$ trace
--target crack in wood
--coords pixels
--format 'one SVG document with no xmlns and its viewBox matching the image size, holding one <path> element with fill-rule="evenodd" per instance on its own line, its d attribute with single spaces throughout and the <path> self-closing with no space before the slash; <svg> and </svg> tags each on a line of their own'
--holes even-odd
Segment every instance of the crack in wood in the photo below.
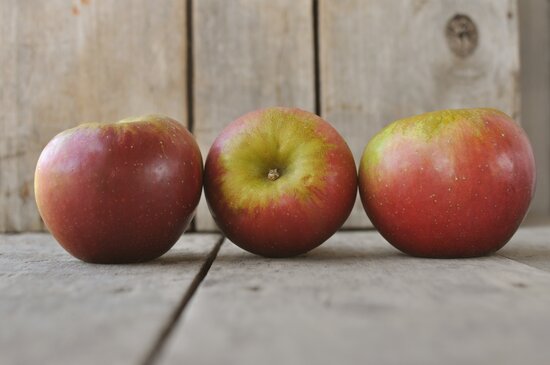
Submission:
<svg viewBox="0 0 550 365">
<path fill-rule="evenodd" d="M 186 14 L 185 31 L 187 43 L 186 62 L 186 93 L 187 115 L 187 128 L 195 137 L 194 108 L 194 80 L 193 76 L 194 72 L 193 57 L 193 17 L 192 13 L 193 9 L 193 0 L 186 0 L 185 6 L 186 8 Z M 190 223 L 188 230 L 190 232 L 196 232 L 196 214 Z M 203 162 L 205 157 L 203 156 Z"/>
<path fill-rule="evenodd" d="M 218 240 L 197 274 L 183 296 L 179 304 L 171 315 L 161 331 L 159 335 L 151 348 L 147 353 L 144 360 L 141 364 L 144 365 L 152 365 L 156 363 L 166 343 L 190 301 L 196 292 L 198 288 L 208 273 L 224 241 L 225 237 L 221 236 Z"/>
</svg>

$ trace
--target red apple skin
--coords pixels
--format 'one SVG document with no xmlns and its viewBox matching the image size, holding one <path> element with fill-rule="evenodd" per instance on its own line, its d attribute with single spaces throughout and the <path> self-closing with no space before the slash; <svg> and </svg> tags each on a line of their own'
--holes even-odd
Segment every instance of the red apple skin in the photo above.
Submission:
<svg viewBox="0 0 550 365">
<path fill-rule="evenodd" d="M 44 149 L 38 161 L 35 176 L 35 196 L 39 211 L 46 225 L 53 235 L 70 254 L 84 261 L 92 263 L 130 263 L 151 260 L 163 254 L 171 248 L 190 223 L 201 195 L 202 183 L 202 158 L 194 137 L 181 125 L 170 118 L 159 116 L 147 116 L 109 124 L 89 123 L 67 130 L 54 137 Z"/>
<path fill-rule="evenodd" d="M 320 245 L 340 228 L 351 212 L 357 192 L 357 173 L 352 153 L 343 139 L 331 125 L 316 115 L 299 109 L 275 107 L 251 112 L 239 118 L 226 127 L 211 146 L 205 165 L 205 195 L 211 212 L 218 226 L 231 241 L 249 252 L 268 257 L 289 257 L 304 253 Z M 281 168 L 281 177 L 273 182 L 268 179 L 269 169 Z"/>
<path fill-rule="evenodd" d="M 366 213 L 380 233 L 396 248 L 412 256 L 439 258 L 458 258 L 488 255 L 498 250 L 508 242 L 523 220 L 533 196 L 535 187 L 535 164 L 532 149 L 526 135 L 519 125 L 502 112 L 492 109 L 465 109 L 434 112 L 394 122 L 374 137 L 366 147 L 359 167 L 359 191 Z"/>
</svg>

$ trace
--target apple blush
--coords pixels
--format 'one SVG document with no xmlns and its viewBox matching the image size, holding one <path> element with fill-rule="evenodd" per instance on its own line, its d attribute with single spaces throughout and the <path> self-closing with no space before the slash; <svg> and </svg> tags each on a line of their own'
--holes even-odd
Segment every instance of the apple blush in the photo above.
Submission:
<svg viewBox="0 0 550 365">
<path fill-rule="evenodd" d="M 379 132 L 366 146 L 359 166 L 359 191 L 365 211 L 378 231 L 394 246 L 405 253 L 415 256 L 439 258 L 456 258 L 482 256 L 495 252 L 508 242 L 516 231 L 525 216 L 534 193 L 535 185 L 535 164 L 532 149 L 526 135 L 518 124 L 502 112 L 492 109 L 463 109 L 438 111 L 396 121 Z"/>
<path fill-rule="evenodd" d="M 248 113 L 229 124 L 215 140 L 209 152 L 205 165 L 205 196 L 210 210 L 221 231 L 234 243 L 249 252 L 268 257 L 288 257 L 302 254 L 320 245 L 337 231 L 349 216 L 355 201 L 357 186 L 357 173 L 352 153 L 344 140 L 331 125 L 316 115 L 302 110 L 291 108 L 274 107 Z"/>
<path fill-rule="evenodd" d="M 40 155 L 35 172 L 35 196 L 39 211 L 47 227 L 62 246 L 72 255 L 84 261 L 94 263 L 129 263 L 151 260 L 163 254 L 171 248 L 190 223 L 200 198 L 202 186 L 202 158 L 194 137 L 178 122 L 164 116 L 145 116 L 108 124 L 93 123 L 81 125 L 58 134 L 49 142 Z"/>
</svg>

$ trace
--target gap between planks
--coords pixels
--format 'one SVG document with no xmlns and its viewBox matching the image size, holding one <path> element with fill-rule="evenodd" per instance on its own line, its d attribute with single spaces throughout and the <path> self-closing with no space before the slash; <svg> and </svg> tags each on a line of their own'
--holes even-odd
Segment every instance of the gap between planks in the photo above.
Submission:
<svg viewBox="0 0 550 365">
<path fill-rule="evenodd" d="M 175 328 L 191 300 L 204 280 L 217 257 L 222 245 L 225 240 L 225 236 L 221 236 L 218 240 L 189 287 L 184 294 L 179 305 L 175 309 L 171 316 L 167 321 L 153 345 L 144 360 L 143 365 L 151 365 L 156 364 L 169 338 L 172 334 Z M 497 252 L 494 255 L 520 264 L 544 273 L 548 274 L 550 270 L 533 265 L 520 258 L 516 258 L 511 254 Z M 340 230 L 340 232 L 372 232 L 376 230 L 370 226 L 370 229 L 361 229 L 345 228 Z M 534 228 L 529 223 L 524 225 L 523 229 Z M 544 226 L 548 225 L 546 217 L 544 220 Z"/>
<path fill-rule="evenodd" d="M 193 76 L 194 72 L 194 67 L 193 27 L 193 17 L 192 13 L 193 9 L 193 0 L 185 0 L 186 18 L 184 33 L 187 41 L 185 73 L 186 73 L 186 96 L 185 94 L 187 109 L 187 123 L 188 129 L 195 138 L 194 103 L 194 94 L 193 90 L 194 80 Z M 190 223 L 189 230 L 191 232 L 196 232 L 196 214 Z M 203 166 L 206 156 L 202 156 Z"/>
<path fill-rule="evenodd" d="M 315 92 L 314 110 L 315 114 L 321 116 L 321 91 L 320 68 L 319 45 L 320 44 L 319 35 L 319 7 L 318 0 L 312 0 L 313 40 L 313 45 L 314 49 L 313 53 L 314 59 L 314 94 Z"/>
<path fill-rule="evenodd" d="M 221 236 L 218 240 L 197 274 L 188 288 L 185 292 L 181 300 L 180 304 L 176 307 L 174 311 L 167 321 L 156 340 L 147 354 L 141 365 L 151 365 L 155 364 L 158 357 L 162 351 L 165 344 L 182 315 L 191 299 L 206 276 L 216 258 L 219 251 L 226 237 Z"/>
<path fill-rule="evenodd" d="M 496 255 L 522 264 L 546 273 L 550 273 L 550 238 L 548 238 L 548 231 L 550 227 L 550 216 L 535 214 L 528 215 L 518 230 L 514 235 L 510 241 L 517 244 L 507 244 L 494 255 Z"/>
<path fill-rule="evenodd" d="M 531 264 L 520 259 L 497 252 L 498 253 L 496 253 L 492 255 L 497 256 L 514 262 L 528 267 L 531 269 L 542 272 L 546 274 L 550 273 L 550 270 L 538 267 Z"/>
</svg>

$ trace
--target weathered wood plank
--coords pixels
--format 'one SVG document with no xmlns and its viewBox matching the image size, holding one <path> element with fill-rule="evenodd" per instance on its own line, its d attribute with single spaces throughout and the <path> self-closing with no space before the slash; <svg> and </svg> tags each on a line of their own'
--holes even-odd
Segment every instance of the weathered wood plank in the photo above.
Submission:
<svg viewBox="0 0 550 365">
<path fill-rule="evenodd" d="M 22 208 L 20 192 L 28 190 L 28 184 L 20 184 L 19 172 L 19 162 L 26 153 L 24 141 L 18 138 L 18 128 L 24 129 L 25 125 L 18 127 L 18 112 L 17 107 L 18 99 L 15 92 L 18 86 L 16 77 L 18 68 L 17 54 L 18 42 L 16 25 L 17 17 L 17 0 L 0 2 L 0 110 L 3 110 L 0 114 L 0 232 L 14 229 L 18 226 L 22 227 L 22 222 L 28 219 L 27 213 L 21 212 Z M 31 225 L 35 228 L 41 226 L 36 221 L 36 217 L 31 217 Z"/>
<path fill-rule="evenodd" d="M 293 259 L 269 260 L 247 254 L 230 243 L 225 243 L 204 282 L 187 308 L 161 359 L 163 364 L 191 363 L 196 364 L 365 364 L 546 364 L 550 353 L 547 342 L 550 332 L 550 274 L 497 255 L 486 258 L 455 260 L 418 259 L 399 254 L 375 232 L 340 232 L 324 245 L 305 256 Z M 514 239 L 510 246 L 519 246 L 523 243 Z M 546 235 L 550 236 L 550 226 L 545 226 Z"/>
<path fill-rule="evenodd" d="M 114 121 L 128 116 L 149 113 L 164 113 L 185 123 L 186 115 L 186 72 L 185 2 L 178 0 L 163 1 L 162 6 L 147 0 L 74 1 L 54 0 L 45 2 L 28 0 L 18 1 L 1 1 L 0 7 L 1 41 L 0 76 L 2 81 L 0 127 L 3 132 L 0 136 L 0 170 L 2 174 L 0 194 L 6 202 L 0 206 L 0 231 L 18 231 L 37 230 L 42 227 L 33 198 L 33 174 L 38 155 L 49 139 L 62 130 L 85 121 Z"/>
<path fill-rule="evenodd" d="M 512 259 L 542 270 L 550 271 L 550 219 L 547 217 L 533 217 L 524 224 L 525 229 L 522 229 L 517 232 L 513 240 L 514 243 L 506 245 L 503 249 L 498 252 L 499 255 Z"/>
<path fill-rule="evenodd" d="M 395 119 L 437 109 L 482 106 L 489 106 L 501 109 L 517 118 L 519 109 L 518 77 L 519 69 L 517 0 L 462 1 L 454 0 L 393 0 L 389 1 L 363 0 L 347 0 L 341 1 L 319 0 L 320 86 L 322 116 L 334 124 L 346 138 L 358 161 L 367 141 L 382 127 Z M 469 15 L 477 27 L 478 45 L 471 55 L 462 58 L 452 52 L 446 37 L 447 22 L 457 14 Z M 359 202 L 346 226 L 361 227 L 368 225 L 366 216 Z"/>
<path fill-rule="evenodd" d="M 194 131 L 205 157 L 212 142 L 225 126 L 237 117 L 249 111 L 268 106 L 295 106 L 313 112 L 315 95 L 314 87 L 313 35 L 312 4 L 311 0 L 296 1 L 292 0 L 238 0 L 229 2 L 224 0 L 199 0 L 193 2 L 194 106 Z M 216 229 L 203 199 L 197 212 L 197 228 L 201 230 Z"/>
<path fill-rule="evenodd" d="M 531 140 L 534 149 L 537 166 L 537 187 L 530 211 L 535 214 L 550 214 L 550 143 L 547 142 L 550 134 L 550 4 L 548 0 L 518 1 L 519 11 L 521 63 L 521 115 L 522 123 Z"/>
<path fill-rule="evenodd" d="M 2 329 L 0 333 L 0 345 L 1 363 L 9 364 L 140 364 L 179 304 L 184 294 L 219 238 L 215 235 L 185 235 L 169 253 L 149 263 L 130 265 L 92 265 L 81 262 L 71 257 L 59 247 L 48 234 L 27 234 L 14 236 L 0 236 L 0 316 L 2 320 Z"/>
</svg>

